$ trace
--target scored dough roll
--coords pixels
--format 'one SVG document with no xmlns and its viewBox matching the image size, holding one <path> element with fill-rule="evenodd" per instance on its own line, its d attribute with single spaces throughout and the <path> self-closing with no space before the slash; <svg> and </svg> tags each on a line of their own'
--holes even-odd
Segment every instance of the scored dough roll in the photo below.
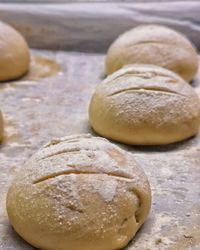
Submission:
<svg viewBox="0 0 200 250">
<path fill-rule="evenodd" d="M 28 46 L 21 34 L 9 25 L 2 22 L 0 22 L 0 81 L 4 81 L 13 80 L 18 78 L 22 76 L 28 71 L 30 59 L 29 50 Z"/>
<path fill-rule="evenodd" d="M 105 137 L 128 144 L 143 145 L 152 145 L 167 144 L 183 140 L 192 136 L 197 133 L 200 121 L 200 104 L 199 99 L 192 87 L 176 74 L 158 66 L 148 65 L 129 65 L 114 73 L 97 86 L 96 90 L 92 98 L 89 109 L 89 116 L 90 124 L 96 132 Z"/>
<path fill-rule="evenodd" d="M 156 65 L 161 66 L 177 73 L 184 79 L 188 81 L 192 80 L 198 69 L 198 56 L 194 46 L 192 44 L 184 35 L 176 31 L 164 26 L 158 25 L 141 25 L 124 33 L 117 38 L 110 47 L 107 54 L 106 61 L 106 73 L 110 74 L 127 64 L 152 64 Z"/>
<path fill-rule="evenodd" d="M 10 221 L 17 233 L 28 242 L 39 249 L 52 250 L 112 250 L 121 248 L 128 244 L 137 231 L 144 222 L 148 214 L 151 203 L 151 195 L 148 181 L 143 171 L 135 161 L 132 155 L 116 146 L 105 139 L 88 135 L 79 135 L 54 140 L 42 148 L 28 160 L 25 166 L 19 173 L 9 189 L 7 197 L 7 210 Z"/>
</svg>

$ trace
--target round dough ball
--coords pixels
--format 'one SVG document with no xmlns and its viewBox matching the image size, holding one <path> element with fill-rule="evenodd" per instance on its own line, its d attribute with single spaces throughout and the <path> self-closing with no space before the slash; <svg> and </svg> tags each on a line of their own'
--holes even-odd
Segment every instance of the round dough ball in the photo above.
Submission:
<svg viewBox="0 0 200 250">
<path fill-rule="evenodd" d="M 105 139 L 86 135 L 79 135 L 54 140 L 39 150 L 26 164 L 26 165 L 14 180 L 8 192 L 7 199 L 7 210 L 10 221 L 17 233 L 28 242 L 39 249 L 54 250 L 112 250 L 122 248 L 128 244 L 145 220 L 150 209 L 151 201 L 151 197 L 150 188 L 146 176 L 134 159 L 132 155 L 116 146 Z"/>
<path fill-rule="evenodd" d="M 110 47 L 107 54 L 106 63 L 106 73 L 110 74 L 119 69 L 124 65 L 129 64 L 151 64 L 160 66 L 168 69 L 177 73 L 184 79 L 188 81 L 192 80 L 197 71 L 198 67 L 198 58 L 197 53 L 194 47 L 188 39 L 183 35 L 178 32 L 166 27 L 158 25 L 142 25 L 128 31 L 118 37 Z"/>
<path fill-rule="evenodd" d="M 2 112 L 0 110 L 0 143 L 3 139 L 4 131 L 4 125 Z"/>
<path fill-rule="evenodd" d="M 18 78 L 22 76 L 28 71 L 30 58 L 28 45 L 24 39 L 19 32 L 18 32 L 13 28 L 7 24 L 0 22 L 0 81 L 4 81 L 13 80 Z"/>
<path fill-rule="evenodd" d="M 184 139 L 188 138 L 197 133 L 200 121 L 200 104 L 199 99 L 192 87 L 176 74 L 158 66 L 150 65 L 143 65 L 129 65 L 114 73 L 98 85 L 90 103 L 89 113 L 89 117 L 91 125 L 96 132 L 105 137 L 128 144 L 137 145 L 146 145 L 167 144 L 180 141 Z"/>
</svg>

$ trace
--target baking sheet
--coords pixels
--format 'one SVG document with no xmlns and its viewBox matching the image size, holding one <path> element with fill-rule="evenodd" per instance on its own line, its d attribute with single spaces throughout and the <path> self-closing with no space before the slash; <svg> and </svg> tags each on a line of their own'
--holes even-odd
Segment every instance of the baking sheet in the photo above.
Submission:
<svg viewBox="0 0 200 250">
<path fill-rule="evenodd" d="M 30 156 L 44 144 L 54 137 L 58 137 L 80 133 L 93 133 L 88 123 L 88 105 L 96 84 L 102 81 L 105 56 L 100 54 L 91 54 L 60 51 L 56 52 L 33 50 L 34 60 L 30 74 L 21 80 L 0 84 L 0 109 L 4 112 L 5 126 L 5 137 L 4 142 L 0 147 L 0 250 L 17 250 L 34 249 L 20 238 L 13 230 L 9 224 L 6 212 L 5 203 L 6 193 L 14 175 L 23 165 L 26 159 Z M 120 145 L 133 153 L 147 174 L 152 188 L 153 199 L 151 212 L 148 219 L 135 238 L 126 249 L 131 250 L 199 250 L 200 246 L 200 135 L 186 141 L 171 145 L 158 147 L 135 147 Z M 193 84 L 199 94 L 200 77 L 197 77 Z M 45 68 L 45 74 L 40 70 Z"/>
</svg>

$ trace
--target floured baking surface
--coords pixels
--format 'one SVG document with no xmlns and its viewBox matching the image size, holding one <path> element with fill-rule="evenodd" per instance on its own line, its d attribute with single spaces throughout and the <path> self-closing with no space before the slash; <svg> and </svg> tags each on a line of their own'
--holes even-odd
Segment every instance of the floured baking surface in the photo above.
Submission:
<svg viewBox="0 0 200 250">
<path fill-rule="evenodd" d="M 22 167 L 25 161 L 43 145 L 53 138 L 80 133 L 92 133 L 88 123 L 88 105 L 96 84 L 102 80 L 104 64 L 104 55 L 92 54 L 39 51 L 33 51 L 34 55 L 52 59 L 60 65 L 61 70 L 57 71 L 56 75 L 38 80 L 24 80 L 0 85 L 0 107 L 4 114 L 6 135 L 4 142 L 0 149 L 1 170 L 0 179 L 0 225 L 0 250 L 13 250 L 34 249 L 25 242 L 14 232 L 9 224 L 6 213 L 5 204 L 6 193 L 15 173 Z M 152 209 L 147 221 L 127 248 L 129 250 L 195 250 L 200 248 L 200 204 L 199 200 L 200 160 L 200 135 L 187 141 L 172 145 L 159 147 L 128 147 L 120 145 L 133 153 L 147 175 L 151 184 L 153 197 Z M 200 92 L 198 76 L 194 84 L 199 96 Z M 113 195 L 109 194 L 108 200 Z"/>
</svg>

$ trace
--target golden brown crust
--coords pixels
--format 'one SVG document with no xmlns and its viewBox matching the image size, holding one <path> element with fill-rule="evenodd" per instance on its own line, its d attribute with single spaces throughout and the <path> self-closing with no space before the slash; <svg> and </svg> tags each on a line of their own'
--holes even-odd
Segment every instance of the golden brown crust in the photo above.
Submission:
<svg viewBox="0 0 200 250">
<path fill-rule="evenodd" d="M 26 164 L 26 168 L 22 170 L 12 183 L 7 196 L 7 209 L 10 221 L 17 232 L 27 241 L 33 245 L 41 249 L 54 250 L 97 250 L 118 249 L 124 247 L 130 241 L 147 217 L 150 207 L 151 201 L 151 197 L 149 185 L 146 176 L 134 160 L 132 155 L 112 144 L 105 139 L 86 135 L 78 135 L 54 140 L 36 153 Z"/>
<path fill-rule="evenodd" d="M 200 105 L 198 96 L 189 84 L 185 82 L 178 75 L 158 66 L 144 65 L 129 65 L 111 75 L 102 83 L 98 86 L 91 100 L 89 111 L 89 117 L 91 125 L 97 133 L 105 137 L 128 144 L 145 145 L 167 144 L 179 141 L 187 138 L 197 133 L 200 120 Z"/>
<path fill-rule="evenodd" d="M 28 45 L 22 36 L 15 29 L 8 25 L 4 23 L 0 22 L 0 39 L 1 43 L 0 50 L 0 81 L 4 81 L 13 80 L 18 78 L 24 75 L 28 70 L 30 58 Z"/>
<path fill-rule="evenodd" d="M 162 26 L 158 25 L 142 25 L 130 30 L 119 36 L 111 45 L 108 51 L 106 59 L 106 73 L 110 74 L 127 64 L 139 64 L 137 63 L 146 64 L 152 64 L 160 66 L 166 68 L 175 72 L 187 81 L 191 81 L 197 72 L 198 66 L 198 58 L 197 53 L 194 47 L 190 41 L 183 35 L 167 27 Z"/>
</svg>

